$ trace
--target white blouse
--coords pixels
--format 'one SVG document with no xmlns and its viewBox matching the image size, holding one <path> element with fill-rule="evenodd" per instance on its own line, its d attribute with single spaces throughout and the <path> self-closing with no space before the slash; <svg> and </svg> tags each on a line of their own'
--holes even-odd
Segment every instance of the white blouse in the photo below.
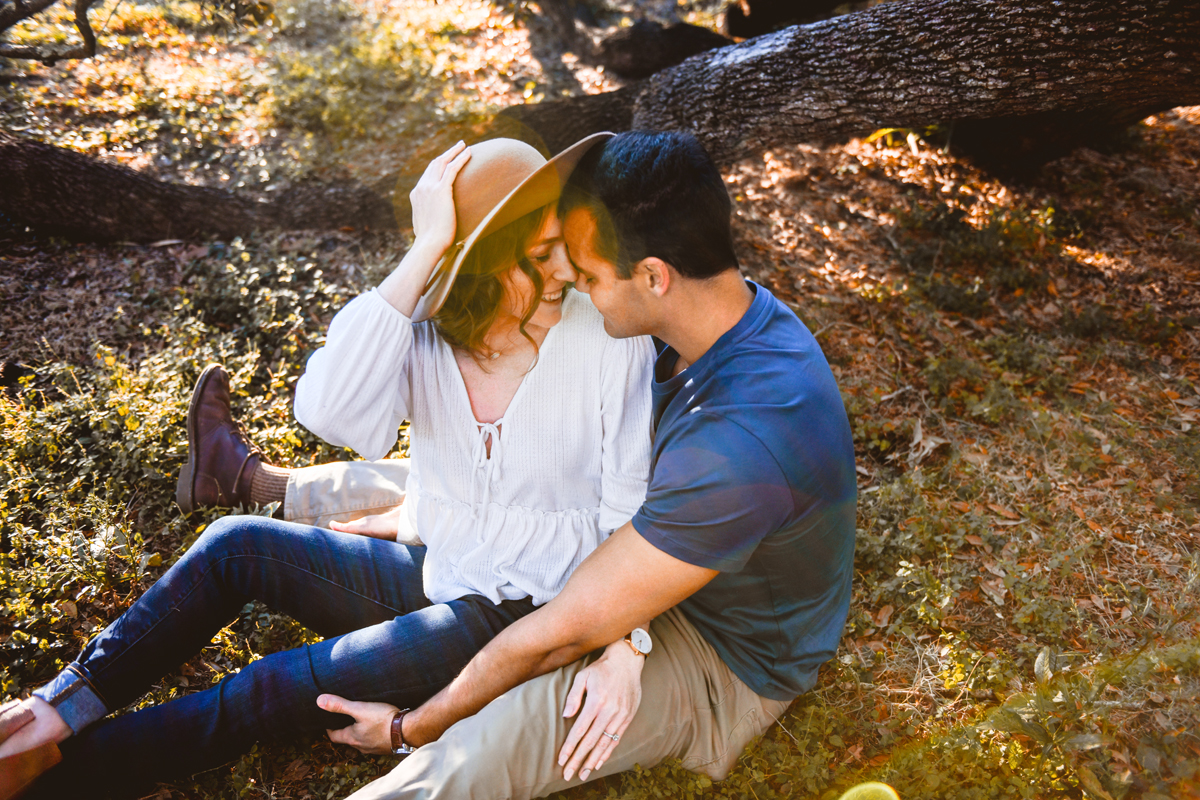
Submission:
<svg viewBox="0 0 1200 800">
<path fill-rule="evenodd" d="M 650 383 L 654 350 L 649 337 L 614 340 L 603 331 L 603 319 L 587 297 L 571 290 L 564 301 L 562 319 L 546 336 L 533 369 L 526 375 L 500 421 L 481 424 L 475 419 L 454 353 L 430 321 L 414 324 L 373 290 L 351 301 L 333 318 L 324 345 L 312 355 L 296 388 L 295 415 L 301 424 L 330 443 L 351 448 L 367 459 L 382 459 L 397 441 L 399 422 L 409 419 L 411 470 L 406 486 L 405 521 L 427 546 L 423 572 L 425 595 L 437 604 L 475 593 L 495 602 L 529 596 L 540 606 L 561 591 L 571 573 L 612 531 L 629 521 L 644 499 L 650 462 Z"/>
</svg>

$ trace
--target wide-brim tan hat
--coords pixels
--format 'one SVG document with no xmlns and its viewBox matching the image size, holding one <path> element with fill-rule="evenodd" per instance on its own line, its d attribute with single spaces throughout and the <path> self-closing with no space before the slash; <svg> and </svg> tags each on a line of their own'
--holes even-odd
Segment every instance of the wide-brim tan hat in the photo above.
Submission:
<svg viewBox="0 0 1200 800">
<path fill-rule="evenodd" d="M 412 316 L 413 323 L 429 319 L 442 307 L 454 283 L 464 259 L 478 240 L 529 213 L 558 200 L 564 185 L 583 156 L 595 145 L 615 135 L 609 131 L 588 136 L 547 161 L 532 145 L 513 139 L 498 138 L 470 145 L 471 156 L 454 181 L 454 200 L 457 219 L 456 242 L 439 263 L 417 304 Z"/>
</svg>

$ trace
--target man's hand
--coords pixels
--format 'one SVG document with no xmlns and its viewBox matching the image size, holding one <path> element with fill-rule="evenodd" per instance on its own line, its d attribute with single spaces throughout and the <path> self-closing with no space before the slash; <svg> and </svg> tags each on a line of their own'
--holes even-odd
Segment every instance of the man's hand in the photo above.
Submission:
<svg viewBox="0 0 1200 800">
<path fill-rule="evenodd" d="M 338 730 L 327 730 L 327 735 L 332 742 L 349 745 L 366 754 L 388 754 L 392 752 L 390 725 L 399 708 L 383 703 L 351 701 L 331 694 L 322 694 L 317 699 L 317 705 L 328 712 L 352 716 L 357 720 L 354 724 Z"/>
<path fill-rule="evenodd" d="M 608 646 L 603 656 L 577 674 L 566 700 L 563 717 L 579 715 L 568 734 L 558 757 L 559 766 L 565 766 L 563 777 L 568 782 L 578 770 L 580 779 L 586 781 L 591 772 L 602 767 L 617 745 L 617 741 L 632 721 L 641 700 L 641 674 L 646 656 L 636 654 L 623 639 Z"/>
<path fill-rule="evenodd" d="M 332 521 L 328 524 L 332 530 L 345 533 L 354 534 L 393 541 L 397 539 L 400 515 L 403 509 L 403 504 L 383 514 L 369 515 L 347 523 Z"/>
</svg>

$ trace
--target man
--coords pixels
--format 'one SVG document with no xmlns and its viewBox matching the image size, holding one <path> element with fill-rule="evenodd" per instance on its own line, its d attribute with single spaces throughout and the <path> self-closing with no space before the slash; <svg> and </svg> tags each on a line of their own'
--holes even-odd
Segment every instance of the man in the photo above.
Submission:
<svg viewBox="0 0 1200 800">
<path fill-rule="evenodd" d="M 356 793 L 353 800 L 405 797 L 536 797 L 591 779 L 676 756 L 688 768 L 723 779 L 744 747 L 816 681 L 817 666 L 833 656 L 849 606 L 856 494 L 851 433 L 838 389 L 816 341 L 789 309 L 739 274 L 730 228 L 730 202 L 719 172 L 695 139 L 687 135 L 637 132 L 618 135 L 592 151 L 577 168 L 559 206 L 568 250 L 580 277 L 576 288 L 590 295 L 612 337 L 653 334 L 661 343 L 653 384 L 655 436 L 649 491 L 641 509 L 579 566 L 560 595 L 503 631 L 439 695 L 412 711 L 324 696 L 323 708 L 353 715 L 359 723 L 330 736 L 370 752 L 386 751 L 392 742 L 417 747 L 394 771 Z M 624 637 L 641 671 L 640 689 L 612 699 L 617 659 L 592 652 Z"/>
</svg>

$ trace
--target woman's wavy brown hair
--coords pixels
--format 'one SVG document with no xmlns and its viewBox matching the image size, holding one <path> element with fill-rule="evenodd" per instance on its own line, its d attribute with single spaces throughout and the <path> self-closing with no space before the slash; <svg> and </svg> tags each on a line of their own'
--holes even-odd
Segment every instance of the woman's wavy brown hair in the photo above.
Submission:
<svg viewBox="0 0 1200 800">
<path fill-rule="evenodd" d="M 498 316 L 504 291 L 503 277 L 515 264 L 533 283 L 532 303 L 520 321 L 520 333 L 537 346 L 524 327 L 537 310 L 544 287 L 542 276 L 537 268 L 526 256 L 526 248 L 532 236 L 537 233 L 555 208 L 550 204 L 527 214 L 477 241 L 464 259 L 449 295 L 434 319 L 440 333 L 453 346 L 468 351 L 481 366 L 491 354 L 485 343 L 486 334 Z"/>
</svg>

